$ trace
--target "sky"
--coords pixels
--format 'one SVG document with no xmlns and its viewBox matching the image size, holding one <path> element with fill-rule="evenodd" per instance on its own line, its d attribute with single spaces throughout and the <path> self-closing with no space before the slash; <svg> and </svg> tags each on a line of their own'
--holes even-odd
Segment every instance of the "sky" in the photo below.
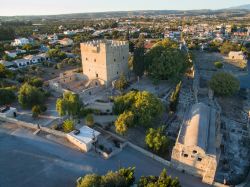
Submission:
<svg viewBox="0 0 250 187">
<path fill-rule="evenodd" d="M 208 9 L 217 9 L 224 8 L 246 4 L 250 4 L 250 0 L 0 0 L 0 16 L 26 15 L 42 15 L 61 14 L 74 13 L 95 12 L 116 11 L 139 10 L 173 10 Z"/>
</svg>

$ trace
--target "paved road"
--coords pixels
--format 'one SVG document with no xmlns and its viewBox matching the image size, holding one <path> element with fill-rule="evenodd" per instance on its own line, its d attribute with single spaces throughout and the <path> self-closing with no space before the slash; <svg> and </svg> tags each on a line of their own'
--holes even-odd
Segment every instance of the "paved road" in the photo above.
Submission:
<svg viewBox="0 0 250 187">
<path fill-rule="evenodd" d="M 29 186 L 36 187 L 47 187 L 64 186 L 69 187 L 75 185 L 75 181 L 78 177 L 88 173 L 96 172 L 100 174 L 104 174 L 109 170 L 116 170 L 120 165 L 125 167 L 130 166 L 136 166 L 136 177 L 143 175 L 158 175 L 164 166 L 161 164 L 143 155 L 131 148 L 127 147 L 119 154 L 109 160 L 105 160 L 101 158 L 93 153 L 84 154 L 77 151 L 35 135 L 24 129 L 15 129 L 7 130 L 1 127 L 0 123 L 0 186 L 7 187 L 25 187 Z M 204 187 L 209 185 L 202 184 L 199 179 L 176 171 L 170 168 L 167 172 L 173 176 L 177 176 L 180 178 L 182 186 L 187 187 Z"/>
</svg>

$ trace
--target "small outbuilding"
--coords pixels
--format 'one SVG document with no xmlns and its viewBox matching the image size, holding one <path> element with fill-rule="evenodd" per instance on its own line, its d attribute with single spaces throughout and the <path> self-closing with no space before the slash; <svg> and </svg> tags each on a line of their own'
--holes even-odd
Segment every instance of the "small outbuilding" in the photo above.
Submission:
<svg viewBox="0 0 250 187">
<path fill-rule="evenodd" d="M 97 141 L 98 137 L 100 134 L 101 133 L 87 126 L 84 126 L 79 129 L 80 130 L 75 130 L 67 134 L 67 138 L 70 142 L 74 144 L 82 150 L 87 152 L 91 149 L 93 144 Z"/>
<path fill-rule="evenodd" d="M 15 108 L 8 106 L 2 106 L 4 107 L 0 107 L 0 117 L 7 117 L 5 118 L 10 117 L 16 117 L 17 113 L 17 112 L 16 108 Z"/>
</svg>

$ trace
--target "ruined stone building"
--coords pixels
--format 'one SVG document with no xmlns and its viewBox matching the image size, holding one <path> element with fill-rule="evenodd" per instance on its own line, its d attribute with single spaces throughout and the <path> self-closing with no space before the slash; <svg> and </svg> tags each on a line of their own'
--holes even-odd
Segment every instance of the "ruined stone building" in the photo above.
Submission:
<svg viewBox="0 0 250 187">
<path fill-rule="evenodd" d="M 179 134 L 172 152 L 171 162 L 173 166 L 183 171 L 202 178 L 202 181 L 209 184 L 213 183 L 220 155 L 220 146 L 221 140 L 219 115 L 217 114 L 216 110 L 208 106 L 203 103 L 198 103 L 193 105 L 188 113 L 186 114 L 179 132 Z"/>
<path fill-rule="evenodd" d="M 111 85 L 112 81 L 118 79 L 121 74 L 127 75 L 128 71 L 129 46 L 127 42 L 123 41 L 102 40 L 100 41 L 96 41 L 84 43 L 81 43 L 81 49 L 82 61 L 83 73 L 89 80 L 93 79 L 97 79 L 101 82 L 106 85 Z"/>
</svg>

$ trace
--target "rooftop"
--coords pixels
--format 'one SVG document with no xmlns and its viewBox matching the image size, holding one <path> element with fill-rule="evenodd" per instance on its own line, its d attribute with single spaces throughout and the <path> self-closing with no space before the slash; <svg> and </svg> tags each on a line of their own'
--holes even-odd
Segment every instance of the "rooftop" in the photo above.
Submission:
<svg viewBox="0 0 250 187">
<path fill-rule="evenodd" d="M 92 143 L 95 138 L 100 135 L 100 132 L 97 131 L 87 126 L 84 126 L 79 129 L 80 131 L 80 133 L 76 135 L 75 136 L 74 131 L 70 132 L 69 134 L 80 141 L 86 144 L 91 143 Z"/>
<path fill-rule="evenodd" d="M 215 154 L 216 153 L 215 144 L 215 127 L 216 113 L 215 109 L 212 108 L 208 106 L 203 103 L 197 103 L 192 106 L 190 111 L 186 114 L 179 136 L 178 141 L 186 146 L 197 146 L 204 150 L 207 153 Z"/>
</svg>

